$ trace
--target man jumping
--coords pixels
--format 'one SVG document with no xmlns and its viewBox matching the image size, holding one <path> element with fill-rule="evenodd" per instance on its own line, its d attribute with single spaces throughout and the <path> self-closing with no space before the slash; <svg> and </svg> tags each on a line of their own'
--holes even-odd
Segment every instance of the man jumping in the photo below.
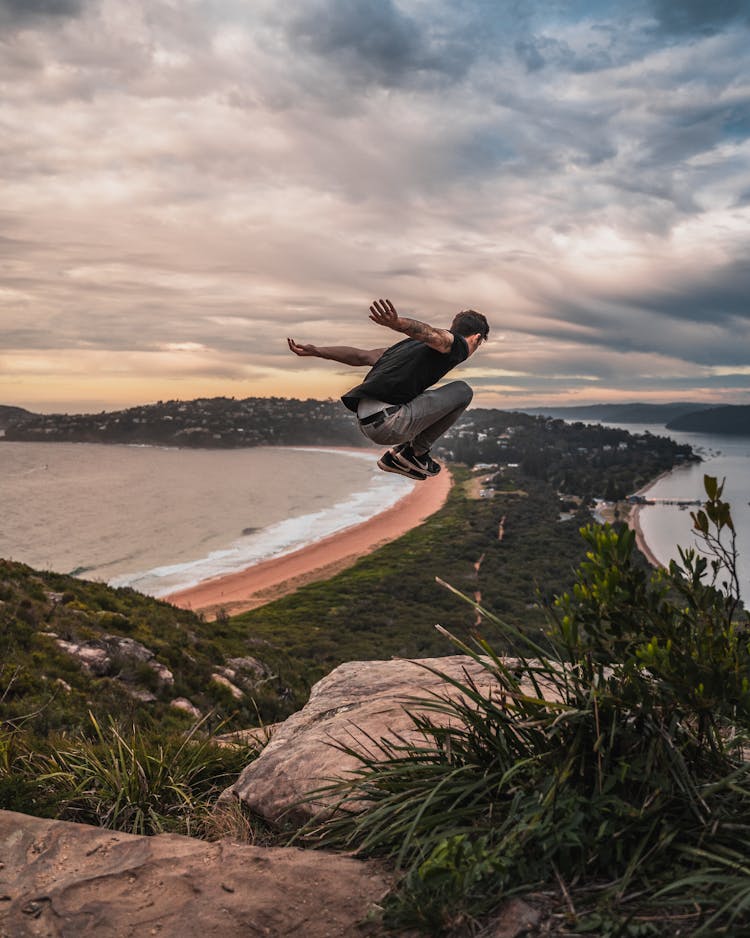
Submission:
<svg viewBox="0 0 750 938">
<path fill-rule="evenodd" d="M 433 390 L 427 390 L 453 368 L 468 358 L 488 336 L 489 326 L 485 316 L 471 309 L 456 314 L 449 329 L 436 328 L 419 321 L 399 316 L 391 301 L 379 299 L 370 306 L 370 319 L 377 324 L 409 336 L 391 347 L 368 350 L 345 346 L 321 347 L 309 344 L 301 345 L 288 338 L 289 349 L 298 356 L 314 356 L 354 366 L 372 366 L 363 382 L 343 395 L 341 399 L 347 408 L 356 413 L 361 431 L 369 439 L 378 444 L 392 446 L 377 462 L 382 470 L 421 480 L 437 474 L 442 466 L 430 457 L 431 446 L 460 417 L 471 401 L 474 392 L 464 381 L 453 381 Z"/>
</svg>

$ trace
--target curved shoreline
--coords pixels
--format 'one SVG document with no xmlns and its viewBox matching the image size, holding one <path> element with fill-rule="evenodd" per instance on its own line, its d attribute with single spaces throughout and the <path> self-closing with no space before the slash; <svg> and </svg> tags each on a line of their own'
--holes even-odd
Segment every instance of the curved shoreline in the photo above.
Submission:
<svg viewBox="0 0 750 938">
<path fill-rule="evenodd" d="M 442 507 L 447 499 L 453 480 L 446 468 L 437 477 L 418 484 L 394 505 L 360 524 L 350 527 L 290 553 L 258 563 L 241 571 L 204 581 L 189 588 L 177 591 L 161 598 L 175 605 L 213 617 L 221 610 L 234 614 L 258 607 L 290 593 L 306 584 L 328 578 L 352 565 L 362 556 L 408 532 Z"/>
<path fill-rule="evenodd" d="M 644 535 L 639 516 L 642 509 L 638 506 L 633 506 L 627 518 L 628 527 L 635 532 L 636 546 L 645 557 L 651 566 L 658 568 L 666 568 L 664 564 L 657 558 L 649 546 Z"/>
<path fill-rule="evenodd" d="M 652 567 L 666 569 L 666 565 L 658 559 L 646 541 L 640 519 L 641 506 L 633 505 L 628 513 L 627 520 L 628 527 L 635 532 L 636 545 Z M 639 489 L 635 494 L 642 497 L 662 479 L 670 475 L 676 467 L 662 472 Z"/>
</svg>

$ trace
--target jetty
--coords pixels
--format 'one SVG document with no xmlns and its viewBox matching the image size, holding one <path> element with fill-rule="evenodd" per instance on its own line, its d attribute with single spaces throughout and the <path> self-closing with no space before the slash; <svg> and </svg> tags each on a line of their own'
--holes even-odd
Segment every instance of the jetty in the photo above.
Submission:
<svg viewBox="0 0 750 938">
<path fill-rule="evenodd" d="M 629 504 L 641 506 L 650 505 L 666 505 L 675 506 L 680 508 L 701 507 L 703 503 L 700 499 L 682 499 L 661 497 L 655 498 L 650 498 L 638 495 L 631 495 L 626 499 Z"/>
</svg>

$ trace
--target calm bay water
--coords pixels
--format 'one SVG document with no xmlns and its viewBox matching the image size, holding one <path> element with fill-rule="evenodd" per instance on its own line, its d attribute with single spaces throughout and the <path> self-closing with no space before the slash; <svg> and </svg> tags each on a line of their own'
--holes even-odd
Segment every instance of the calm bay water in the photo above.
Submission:
<svg viewBox="0 0 750 938">
<path fill-rule="evenodd" d="M 233 450 L 190 450 L 122 445 L 0 442 L 0 555 L 32 566 L 133 587 L 155 597 L 290 551 L 365 520 L 396 502 L 414 485 L 409 480 L 378 471 L 374 452 L 264 447 Z"/>
<path fill-rule="evenodd" d="M 702 458 L 703 462 L 679 467 L 647 488 L 648 497 L 663 499 L 706 499 L 702 480 L 705 474 L 716 476 L 719 480 L 726 479 L 724 498 L 730 502 L 736 529 L 742 596 L 746 604 L 750 604 L 750 438 L 679 432 L 668 430 L 663 426 L 607 423 L 635 433 L 649 432 L 655 435 L 667 436 L 681 443 L 688 443 Z M 690 510 L 682 510 L 676 506 L 654 505 L 640 509 L 640 520 L 643 534 L 651 550 L 660 562 L 667 564 L 670 559 L 678 557 L 677 546 L 699 546 L 693 534 Z"/>
</svg>

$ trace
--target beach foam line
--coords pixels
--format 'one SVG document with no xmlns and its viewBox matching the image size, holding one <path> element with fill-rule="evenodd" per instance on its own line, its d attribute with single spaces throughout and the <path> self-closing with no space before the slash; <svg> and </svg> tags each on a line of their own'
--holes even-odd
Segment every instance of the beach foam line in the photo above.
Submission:
<svg viewBox="0 0 750 938">
<path fill-rule="evenodd" d="M 309 583 L 329 578 L 350 566 L 363 556 L 405 534 L 441 508 L 447 499 L 453 479 L 445 468 L 437 477 L 414 486 L 410 492 L 391 507 L 361 523 L 290 553 L 257 564 L 243 571 L 201 583 L 190 589 L 177 592 L 166 597 L 168 601 L 178 606 L 207 614 L 209 618 L 222 610 L 234 614 L 257 607 L 292 592 Z"/>
<path fill-rule="evenodd" d="M 193 587 L 203 582 L 245 570 L 257 564 L 291 553 L 364 522 L 376 515 L 386 511 L 407 495 L 416 484 L 404 477 L 382 474 L 373 463 L 373 471 L 368 489 L 357 492 L 325 509 L 290 518 L 240 537 L 225 548 L 213 551 L 206 556 L 185 562 L 163 565 L 143 571 L 121 575 L 108 580 L 109 585 L 116 587 L 129 587 L 158 598 Z M 289 450 L 304 450 L 373 461 L 373 452 L 313 447 L 290 447 Z"/>
</svg>

